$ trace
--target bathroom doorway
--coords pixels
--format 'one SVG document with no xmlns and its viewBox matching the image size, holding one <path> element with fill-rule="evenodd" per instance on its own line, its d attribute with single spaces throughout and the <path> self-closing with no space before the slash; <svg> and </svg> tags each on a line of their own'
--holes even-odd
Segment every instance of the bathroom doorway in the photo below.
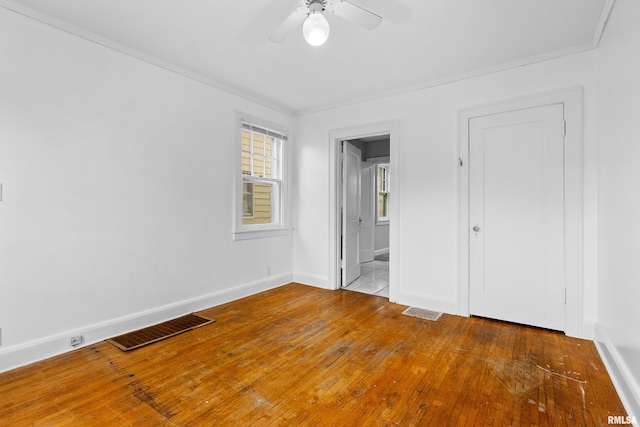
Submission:
<svg viewBox="0 0 640 427">
<path fill-rule="evenodd" d="M 341 232 L 341 288 L 348 290 L 389 298 L 389 249 L 390 221 L 389 208 L 391 195 L 390 191 L 392 176 L 391 166 L 390 137 L 389 133 L 352 139 L 342 141 L 341 146 L 342 179 Z"/>
</svg>

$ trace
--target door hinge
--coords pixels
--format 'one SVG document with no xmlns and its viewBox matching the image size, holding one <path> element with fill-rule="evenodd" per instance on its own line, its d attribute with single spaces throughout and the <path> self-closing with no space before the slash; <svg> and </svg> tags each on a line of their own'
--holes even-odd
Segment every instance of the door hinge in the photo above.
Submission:
<svg viewBox="0 0 640 427">
<path fill-rule="evenodd" d="M 564 289 L 563 296 L 565 306 L 567 303 L 567 291 L 565 287 Z"/>
<path fill-rule="evenodd" d="M 563 137 L 566 136 L 567 130 L 567 124 L 566 120 L 563 120 L 562 127 L 562 133 L 563 133 L 562 135 Z"/>
</svg>

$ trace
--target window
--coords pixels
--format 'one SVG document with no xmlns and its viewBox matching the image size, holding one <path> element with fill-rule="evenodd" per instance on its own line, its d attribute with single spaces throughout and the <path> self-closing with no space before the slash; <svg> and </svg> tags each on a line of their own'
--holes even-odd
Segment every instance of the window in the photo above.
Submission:
<svg viewBox="0 0 640 427">
<path fill-rule="evenodd" d="M 242 214 L 236 218 L 236 233 L 278 229 L 283 228 L 283 147 L 287 140 L 286 135 L 264 126 L 240 119 L 240 145 L 241 157 L 238 161 L 239 165 L 241 185 L 237 187 L 241 194 L 237 205 Z"/>
<path fill-rule="evenodd" d="M 377 209 L 377 221 L 380 222 L 389 221 L 389 164 L 377 164 L 377 188 L 378 192 Z"/>
</svg>

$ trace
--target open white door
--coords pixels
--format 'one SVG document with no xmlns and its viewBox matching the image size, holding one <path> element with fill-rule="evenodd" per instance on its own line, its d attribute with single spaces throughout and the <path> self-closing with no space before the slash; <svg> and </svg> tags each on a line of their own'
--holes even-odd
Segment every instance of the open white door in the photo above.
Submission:
<svg viewBox="0 0 640 427">
<path fill-rule="evenodd" d="M 375 237 L 374 196 L 375 174 L 375 164 L 363 162 L 361 168 L 361 213 L 360 236 L 360 262 L 369 262 L 374 260 L 375 254 Z"/>
<path fill-rule="evenodd" d="M 557 104 L 512 111 L 473 118 L 469 123 L 470 153 L 469 175 L 470 313 L 476 315 L 557 330 L 565 331 L 565 296 L 563 155 L 564 157 L 563 105 Z"/>
<path fill-rule="evenodd" d="M 360 167 L 362 155 L 360 150 L 348 141 L 344 141 L 343 146 L 343 177 L 342 200 L 343 211 L 342 220 L 342 286 L 346 286 L 358 278 L 361 274 L 360 253 L 361 189 L 361 176 Z"/>
</svg>

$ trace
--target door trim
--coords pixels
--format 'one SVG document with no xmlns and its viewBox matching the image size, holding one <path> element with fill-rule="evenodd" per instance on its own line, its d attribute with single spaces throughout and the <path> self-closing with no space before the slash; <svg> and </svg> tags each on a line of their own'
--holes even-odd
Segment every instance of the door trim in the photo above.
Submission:
<svg viewBox="0 0 640 427">
<path fill-rule="evenodd" d="M 329 157 L 330 161 L 329 180 L 329 264 L 328 268 L 329 274 L 329 280 L 328 287 L 335 290 L 339 289 L 341 276 L 340 265 L 340 223 L 341 189 L 342 179 L 341 175 L 340 154 L 341 141 L 385 134 L 390 135 L 390 144 L 391 170 L 397 170 L 398 156 L 399 124 L 397 120 L 362 125 L 333 130 L 329 132 Z M 389 209 L 391 218 L 390 225 L 390 241 L 389 245 L 390 259 L 389 266 L 390 270 L 389 279 L 389 299 L 392 303 L 397 301 L 399 290 L 399 271 L 398 267 L 399 255 L 399 202 L 400 196 L 397 191 L 399 178 L 397 173 L 394 179 L 390 181 L 391 193 Z"/>
<path fill-rule="evenodd" d="M 469 121 L 473 118 L 511 111 L 556 104 L 564 104 L 564 118 L 567 128 L 564 144 L 564 197 L 565 211 L 564 215 L 566 308 L 565 315 L 566 335 L 584 337 L 583 324 L 583 226 L 582 191 L 583 187 L 582 166 L 582 115 L 583 93 L 582 86 L 504 101 L 462 110 L 458 114 L 458 150 L 460 165 L 458 169 L 458 295 L 458 315 L 470 316 L 469 298 L 470 294 L 469 243 Z"/>
</svg>

